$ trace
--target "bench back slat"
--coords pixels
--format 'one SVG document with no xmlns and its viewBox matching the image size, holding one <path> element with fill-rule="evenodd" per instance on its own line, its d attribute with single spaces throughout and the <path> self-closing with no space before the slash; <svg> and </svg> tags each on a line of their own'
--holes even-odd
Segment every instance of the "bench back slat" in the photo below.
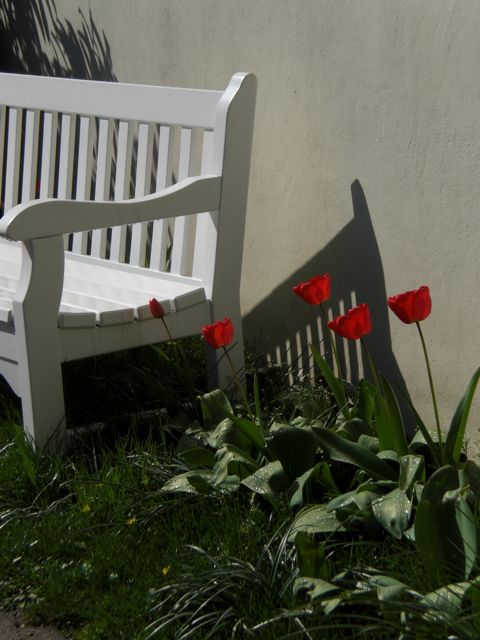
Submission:
<svg viewBox="0 0 480 640">
<path fill-rule="evenodd" d="M 39 121 L 39 111 L 27 110 L 25 116 L 25 134 L 23 154 L 23 171 L 22 182 L 21 201 L 24 202 L 35 198 L 36 188 L 36 169 L 38 153 Z"/>
<path fill-rule="evenodd" d="M 43 113 L 43 129 L 40 174 L 41 176 L 39 194 L 40 198 L 52 198 L 54 191 L 55 167 L 56 161 L 58 122 L 58 113 Z"/>
<path fill-rule="evenodd" d="M 111 120 L 104 118 L 100 118 L 98 124 L 98 139 L 94 199 L 98 201 L 104 201 L 109 199 L 111 183 L 112 169 L 113 133 L 113 126 Z M 100 258 L 105 258 L 107 242 L 107 229 L 96 229 L 92 233 L 91 255 Z"/>
<path fill-rule="evenodd" d="M 20 166 L 21 134 L 21 113 L 17 108 L 9 109 L 8 116 L 8 130 L 7 139 L 8 153 L 6 161 L 5 194 L 3 199 L 5 204 L 5 210 L 7 211 L 18 203 L 19 170 Z"/>
</svg>

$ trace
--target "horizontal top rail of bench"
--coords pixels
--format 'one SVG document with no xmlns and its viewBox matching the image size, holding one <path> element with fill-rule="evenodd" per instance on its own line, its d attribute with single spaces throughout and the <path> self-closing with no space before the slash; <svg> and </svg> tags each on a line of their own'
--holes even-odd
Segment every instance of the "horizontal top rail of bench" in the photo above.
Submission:
<svg viewBox="0 0 480 640">
<path fill-rule="evenodd" d="M 223 94 L 223 91 L 176 88 L 123 83 L 91 81 L 0 73 L 0 104 L 15 108 L 37 109 L 49 112 L 71 113 L 99 117 L 105 117 L 143 122 L 153 122 L 213 129 L 215 122 L 215 114 L 218 103 Z"/>
</svg>

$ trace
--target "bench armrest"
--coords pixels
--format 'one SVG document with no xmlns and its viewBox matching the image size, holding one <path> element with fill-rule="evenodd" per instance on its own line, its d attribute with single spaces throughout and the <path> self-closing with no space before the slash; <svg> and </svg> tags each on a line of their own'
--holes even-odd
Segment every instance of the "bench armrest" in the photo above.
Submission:
<svg viewBox="0 0 480 640">
<path fill-rule="evenodd" d="M 11 209 L 0 221 L 0 235 L 16 241 L 56 236 L 77 232 L 174 217 L 201 212 L 218 210 L 220 201 L 221 177 L 216 174 L 185 179 L 159 192 L 140 198 L 114 202 L 47 199 L 27 202 Z"/>
</svg>

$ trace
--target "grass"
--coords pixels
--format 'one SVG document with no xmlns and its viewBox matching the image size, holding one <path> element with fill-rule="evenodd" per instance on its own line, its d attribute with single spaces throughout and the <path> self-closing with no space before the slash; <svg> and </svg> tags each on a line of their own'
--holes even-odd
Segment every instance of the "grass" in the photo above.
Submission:
<svg viewBox="0 0 480 640">
<path fill-rule="evenodd" d="M 475 619 L 419 619 L 416 602 L 380 602 L 376 596 L 359 594 L 326 616 L 316 607 L 295 600 L 293 586 L 298 573 L 294 547 L 286 541 L 292 517 L 287 498 L 274 510 L 259 498 L 242 492 L 204 496 L 164 495 L 160 490 L 166 481 L 186 468 L 174 449 L 184 425 L 196 415 L 168 370 L 158 367 L 151 353 L 133 353 L 134 374 L 126 375 L 127 356 L 117 354 L 104 361 L 80 363 L 66 372 L 66 387 L 75 397 L 69 408 L 73 423 L 104 421 L 104 431 L 83 436 L 68 453 L 47 455 L 33 451 L 23 438 L 16 403 L 4 400 L 0 429 L 0 608 L 21 608 L 29 619 L 53 623 L 72 632 L 77 640 L 159 639 L 164 640 L 285 639 L 400 638 L 455 638 L 469 640 L 479 637 Z M 355 583 L 355 571 L 373 567 L 423 593 L 428 592 L 431 583 L 413 547 L 377 532 L 371 535 L 347 533 L 324 540 L 323 550 L 328 570 L 327 580 L 342 572 Z M 297 414 L 314 420 L 327 409 L 329 400 L 323 389 L 297 385 L 285 392 L 277 375 L 261 398 L 266 412 L 277 419 L 292 420 Z M 138 421 L 138 415 L 146 408 L 153 410 L 154 420 Z M 402 612 L 413 619 L 412 634 L 401 620 Z M 79 372 L 86 381 L 78 393 L 74 393 Z M 198 344 L 192 343 L 187 348 L 198 359 Z M 195 379 L 201 388 L 201 374 Z"/>
</svg>

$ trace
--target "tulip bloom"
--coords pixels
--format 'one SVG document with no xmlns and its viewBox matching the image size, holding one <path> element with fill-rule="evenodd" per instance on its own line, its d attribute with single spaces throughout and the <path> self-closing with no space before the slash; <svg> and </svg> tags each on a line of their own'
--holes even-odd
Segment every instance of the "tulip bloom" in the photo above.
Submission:
<svg viewBox="0 0 480 640">
<path fill-rule="evenodd" d="M 387 303 L 389 307 L 397 316 L 401 321 L 407 324 L 410 324 L 421 321 L 430 316 L 432 305 L 428 286 L 421 286 L 419 289 L 405 292 L 388 298 Z"/>
<path fill-rule="evenodd" d="M 314 276 L 307 281 L 299 284 L 293 287 L 293 291 L 308 304 L 315 305 L 321 304 L 330 297 L 330 275 L 328 274 Z"/>
<path fill-rule="evenodd" d="M 229 345 L 233 340 L 234 328 L 231 319 L 226 317 L 223 321 L 218 321 L 210 325 L 205 325 L 202 329 L 202 335 L 206 342 L 212 347 L 217 349 Z"/>
<path fill-rule="evenodd" d="M 150 311 L 155 318 L 163 318 L 165 315 L 165 310 L 163 307 L 156 298 L 152 298 L 149 302 Z"/>
<path fill-rule="evenodd" d="M 328 323 L 328 327 L 341 336 L 348 339 L 356 340 L 371 332 L 372 327 L 371 324 L 370 310 L 367 304 L 363 304 L 351 309 L 344 315 L 337 317 Z"/>
</svg>

